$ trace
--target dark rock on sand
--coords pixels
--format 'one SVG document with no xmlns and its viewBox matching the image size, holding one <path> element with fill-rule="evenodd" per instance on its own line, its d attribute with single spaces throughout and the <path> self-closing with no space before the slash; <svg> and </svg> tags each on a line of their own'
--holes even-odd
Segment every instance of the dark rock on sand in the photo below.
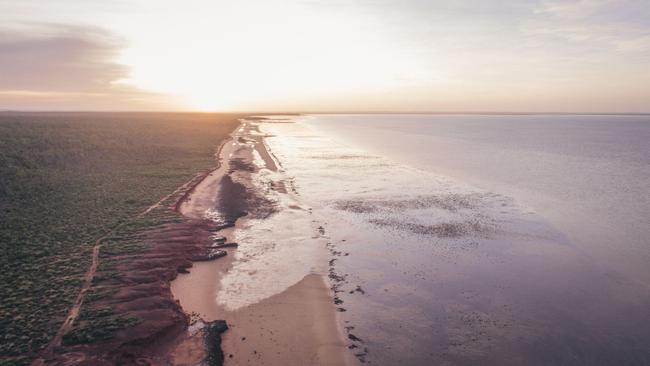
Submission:
<svg viewBox="0 0 650 366">
<path fill-rule="evenodd" d="M 277 210 L 275 202 L 259 192 L 249 189 L 241 183 L 234 181 L 230 175 L 225 175 L 220 182 L 220 193 L 218 205 L 219 212 L 223 215 L 224 221 L 233 223 L 240 217 L 250 215 L 256 218 L 266 218 Z"/>
<path fill-rule="evenodd" d="M 207 324 L 205 331 L 205 344 L 208 354 L 203 363 L 210 366 L 219 366 L 224 364 L 224 354 L 221 348 L 221 334 L 228 330 L 228 326 L 225 320 L 217 320 Z"/>
<path fill-rule="evenodd" d="M 349 332 L 348 337 L 349 339 L 355 342 L 363 342 L 360 338 L 350 333 Z"/>
<path fill-rule="evenodd" d="M 219 244 L 213 244 L 210 248 L 214 249 L 223 248 L 234 248 L 238 247 L 238 243 L 223 243 Z"/>
<path fill-rule="evenodd" d="M 191 261 L 209 261 L 220 258 L 227 255 L 227 252 L 220 250 L 210 250 L 208 253 L 196 255 L 192 257 Z"/>
</svg>

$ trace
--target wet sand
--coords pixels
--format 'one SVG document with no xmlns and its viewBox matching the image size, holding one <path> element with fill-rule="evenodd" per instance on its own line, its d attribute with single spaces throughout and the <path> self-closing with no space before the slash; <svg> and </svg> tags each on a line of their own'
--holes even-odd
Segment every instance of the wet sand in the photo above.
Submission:
<svg viewBox="0 0 650 366">
<path fill-rule="evenodd" d="M 279 294 L 266 299 L 258 303 L 229 313 L 228 317 L 231 322 L 231 329 L 225 334 L 222 345 L 227 357 L 234 356 L 227 359 L 226 365 L 336 365 L 353 364 L 345 348 L 345 343 L 337 326 L 336 311 L 325 280 L 320 274 L 310 274 L 298 283 Z"/>
<path fill-rule="evenodd" d="M 229 265 L 228 261 L 210 263 L 202 263 L 192 269 L 193 275 L 181 275 L 172 286 L 172 291 L 186 312 L 199 313 L 204 320 L 226 319 L 230 329 L 223 335 L 222 348 L 226 356 L 225 365 L 350 365 L 356 362 L 348 352 L 338 324 L 336 310 L 325 279 L 320 274 L 310 274 L 301 281 L 283 292 L 252 305 L 233 311 L 227 311 L 217 304 L 215 299 L 219 276 Z"/>
<path fill-rule="evenodd" d="M 171 291 L 188 315 L 197 314 L 205 322 L 223 319 L 227 321 L 229 328 L 223 335 L 222 344 L 226 365 L 344 365 L 355 364 L 356 360 L 348 351 L 343 332 L 337 320 L 337 312 L 326 276 L 327 251 L 324 241 L 317 257 L 322 264 L 314 264 L 314 269 L 292 285 L 269 297 L 251 301 L 245 306 L 234 307 L 218 301 L 218 294 L 222 287 L 221 279 L 229 273 L 238 260 L 237 249 L 233 248 L 226 249 L 228 255 L 215 261 L 195 263 L 188 274 L 181 274 L 171 284 Z M 220 166 L 195 187 L 180 206 L 179 211 L 185 216 L 198 219 L 211 218 L 232 214 L 225 211 L 232 207 L 240 207 L 241 203 L 223 201 L 237 199 L 236 195 L 226 194 L 225 185 L 239 182 L 243 179 L 250 179 L 261 170 L 271 174 L 277 171 L 279 166 L 266 147 L 254 123 L 244 122 L 229 141 L 225 142 L 220 151 Z M 237 220 L 235 226 L 220 230 L 217 235 L 233 238 L 236 231 L 246 231 L 254 221 L 261 220 L 279 210 L 262 198 L 248 192 L 241 197 L 246 197 L 248 215 Z M 198 340 L 189 337 L 172 351 L 170 358 L 174 365 L 189 364 L 201 358 L 193 355 L 201 348 Z M 288 194 L 285 182 L 279 181 L 269 185 L 278 194 Z M 228 295 L 250 298 L 246 284 L 242 284 L 240 292 Z M 246 246 L 246 242 L 239 242 L 240 248 Z M 244 277 L 235 277 L 244 281 L 249 280 Z M 279 279 L 284 273 L 276 273 Z M 258 164 L 254 170 L 252 164 Z"/>
<path fill-rule="evenodd" d="M 179 202 L 177 207 L 177 211 L 188 218 L 197 219 L 204 219 L 206 211 L 214 208 L 217 204 L 217 192 L 218 194 L 221 179 L 230 165 L 223 161 L 227 160 L 231 155 L 234 147 L 232 139 L 226 139 L 219 147 L 217 154 L 218 166 L 196 185 L 189 190 Z"/>
</svg>

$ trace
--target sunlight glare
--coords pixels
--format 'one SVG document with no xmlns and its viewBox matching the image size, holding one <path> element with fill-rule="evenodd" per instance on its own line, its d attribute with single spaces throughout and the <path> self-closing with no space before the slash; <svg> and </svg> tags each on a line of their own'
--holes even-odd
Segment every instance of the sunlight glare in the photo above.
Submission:
<svg viewBox="0 0 650 366">
<path fill-rule="evenodd" d="M 351 93 L 387 87 L 402 71 L 414 69 L 399 54 L 386 52 L 392 48 L 384 45 L 388 38 L 375 32 L 370 21 L 359 17 L 351 18 L 331 13 L 325 5 L 319 11 L 296 4 L 278 4 L 270 2 L 261 2 L 254 8 L 234 4 L 218 11 L 210 12 L 173 14 L 184 27 L 173 27 L 160 15 L 152 16 L 130 25 L 132 43 L 120 61 L 132 68 L 132 76 L 127 82 L 144 89 L 176 95 L 191 108 L 202 110 L 230 110 L 253 106 L 257 103 L 283 102 L 288 99 L 323 96 L 345 90 Z"/>
</svg>

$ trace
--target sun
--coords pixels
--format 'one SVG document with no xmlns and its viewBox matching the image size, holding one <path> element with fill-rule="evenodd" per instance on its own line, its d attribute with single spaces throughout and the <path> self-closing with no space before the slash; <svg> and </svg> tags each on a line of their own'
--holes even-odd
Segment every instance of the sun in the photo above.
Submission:
<svg viewBox="0 0 650 366">
<path fill-rule="evenodd" d="M 214 112 L 221 111 L 224 107 L 217 96 L 208 94 L 196 94 L 196 95 L 182 96 L 181 95 L 181 99 L 185 100 L 185 104 L 192 110 L 200 112 Z"/>
</svg>

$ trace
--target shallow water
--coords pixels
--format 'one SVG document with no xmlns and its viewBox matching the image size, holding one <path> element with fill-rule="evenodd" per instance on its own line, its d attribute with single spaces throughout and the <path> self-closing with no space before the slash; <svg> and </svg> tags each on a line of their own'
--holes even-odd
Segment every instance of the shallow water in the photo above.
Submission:
<svg viewBox="0 0 650 366">
<path fill-rule="evenodd" d="M 382 365 L 405 364 L 518 364 L 541 365 L 572 364 L 650 364 L 650 282 L 649 213 L 650 152 L 650 118 L 643 116 L 526 116 L 324 115 L 295 118 L 296 123 L 260 123 L 260 131 L 273 136 L 265 140 L 295 190 L 290 207 L 301 207 L 296 218 L 288 217 L 257 225 L 257 232 L 249 237 L 265 248 L 263 240 L 273 240 L 273 249 L 284 245 L 272 236 L 281 232 L 297 250 L 317 225 L 332 254 L 330 276 L 354 352 L 364 361 Z M 264 253 L 249 256 L 264 263 Z M 304 260 L 305 273 L 314 257 Z M 290 260 L 301 257 L 300 250 Z"/>
<path fill-rule="evenodd" d="M 318 233 L 318 226 L 314 220 L 308 207 L 303 204 L 293 188 L 292 181 L 285 170 L 278 168 L 279 162 L 275 161 L 264 146 L 263 134 L 258 131 L 256 121 L 244 122 L 242 126 L 233 136 L 235 152 L 226 158 L 229 171 L 228 178 L 246 188 L 243 198 L 252 202 L 248 206 L 248 214 L 237 222 L 237 226 L 230 233 L 229 240 L 241 244 L 234 253 L 234 261 L 225 274 L 220 277 L 220 285 L 214 300 L 226 310 L 233 311 L 259 302 L 283 291 L 294 285 L 310 274 L 326 275 L 327 261 L 327 253 L 324 240 Z M 206 217 L 213 219 L 221 215 L 224 208 L 215 207 Z M 228 195 L 221 187 L 220 196 Z"/>
</svg>

